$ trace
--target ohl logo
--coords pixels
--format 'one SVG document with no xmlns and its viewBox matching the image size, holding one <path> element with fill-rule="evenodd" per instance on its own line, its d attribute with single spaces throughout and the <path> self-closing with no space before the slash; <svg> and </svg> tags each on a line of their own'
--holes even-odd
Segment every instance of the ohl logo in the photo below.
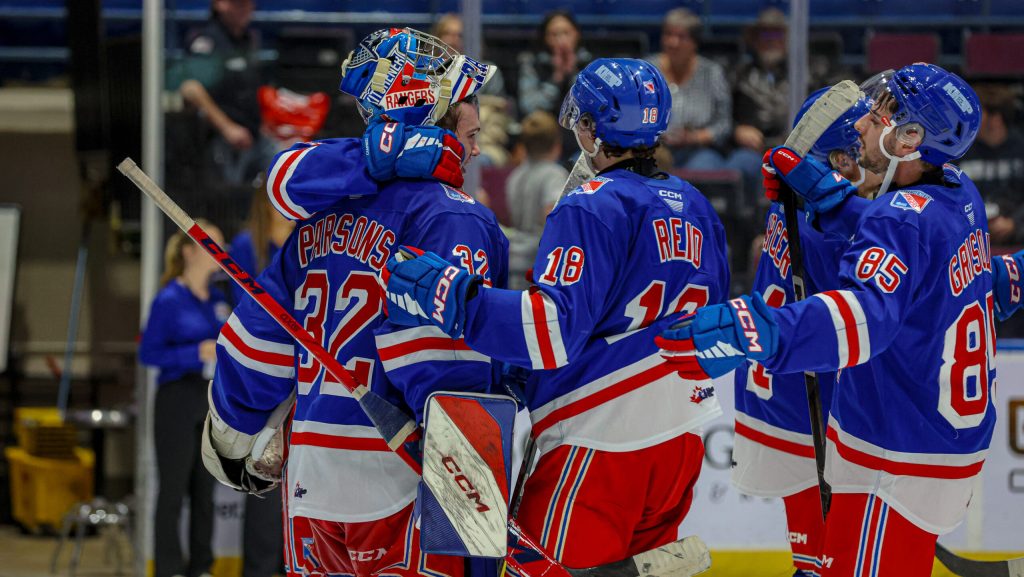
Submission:
<svg viewBox="0 0 1024 577">
<path fill-rule="evenodd" d="M 695 404 L 701 404 L 704 400 L 712 398 L 715 394 L 715 387 L 711 386 L 703 387 L 699 385 L 695 385 L 692 393 L 690 399 Z"/>
<path fill-rule="evenodd" d="M 294 498 L 301 499 L 309 490 L 302 488 L 300 484 L 297 483 L 295 489 L 294 494 Z"/>
</svg>

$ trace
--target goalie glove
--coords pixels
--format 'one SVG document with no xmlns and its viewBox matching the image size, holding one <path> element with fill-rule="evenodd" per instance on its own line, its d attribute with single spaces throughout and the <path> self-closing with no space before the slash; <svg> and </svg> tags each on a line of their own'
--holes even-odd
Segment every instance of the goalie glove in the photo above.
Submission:
<svg viewBox="0 0 1024 577">
<path fill-rule="evenodd" d="M 283 423 L 290 411 L 295 397 L 291 396 L 274 410 L 265 427 L 257 434 L 250 435 L 234 429 L 219 416 L 211 400 L 202 436 L 201 455 L 206 468 L 219 482 L 233 489 L 255 495 L 266 493 L 280 485 L 284 451 Z"/>
<path fill-rule="evenodd" d="M 453 132 L 436 126 L 409 126 L 396 122 L 386 122 L 378 116 L 371 120 L 363 136 L 363 150 L 370 176 L 381 183 L 398 177 L 403 178 L 434 179 L 460 189 L 465 181 L 461 166 L 466 151 Z"/>
<path fill-rule="evenodd" d="M 702 380 L 720 377 L 743 364 L 745 359 L 762 360 L 775 356 L 778 340 L 778 327 L 768 307 L 759 293 L 755 291 L 752 296 L 742 296 L 724 303 L 702 307 L 695 313 L 686 315 L 655 338 L 655 342 L 661 350 L 662 357 L 674 366 L 681 377 L 690 380 Z"/>
</svg>

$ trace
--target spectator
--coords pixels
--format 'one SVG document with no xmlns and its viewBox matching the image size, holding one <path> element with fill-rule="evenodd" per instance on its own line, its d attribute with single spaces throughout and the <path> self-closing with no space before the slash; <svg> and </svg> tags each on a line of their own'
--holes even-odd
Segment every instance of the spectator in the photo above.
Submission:
<svg viewBox="0 0 1024 577">
<path fill-rule="evenodd" d="M 207 388 L 216 361 L 216 337 L 231 311 L 223 295 L 211 286 L 211 277 L 218 269 L 217 263 L 179 231 L 167 242 L 162 288 L 154 299 L 138 352 L 141 362 L 159 369 L 154 415 L 154 435 L 159 488 L 154 521 L 154 545 L 155 577 L 187 576 L 196 577 L 208 574 L 212 563 L 213 494 L 214 480 L 205 469 L 200 456 L 200 441 L 207 410 Z M 185 495 L 189 498 L 188 562 L 184 561 L 178 529 Z M 223 243 L 221 232 L 209 223 L 199 222 L 216 242 Z"/>
<path fill-rule="evenodd" d="M 982 121 L 975 143 L 958 164 L 972 177 L 986 203 L 992 246 L 1020 245 L 1024 242 L 1024 205 L 1021 201 L 1024 196 L 1024 136 L 1015 128 L 1014 121 L 1019 102 L 1016 94 L 1008 86 L 996 84 L 986 84 L 975 87 L 982 109 Z"/>
<path fill-rule="evenodd" d="M 591 54 L 580 46 L 581 34 L 578 26 L 570 11 L 556 10 L 546 15 L 539 29 L 539 39 L 542 49 L 534 52 L 523 52 L 519 57 L 518 105 L 520 114 L 526 115 L 540 109 L 557 115 L 566 92 L 573 84 L 579 71 L 587 65 L 592 58 Z"/>
<path fill-rule="evenodd" d="M 257 94 L 263 79 L 257 56 L 258 36 L 250 27 L 254 4 L 254 0 L 211 0 L 211 17 L 208 23 L 188 41 L 185 61 L 172 71 L 172 79 L 184 79 L 180 84 L 180 94 L 216 132 L 210 151 L 214 165 L 223 183 L 232 186 L 245 186 L 270 163 L 275 151 L 273 142 L 261 134 L 261 120 Z"/>
<path fill-rule="evenodd" d="M 751 52 L 749 59 L 741 65 L 734 79 L 733 117 L 735 124 L 732 135 L 736 148 L 729 156 L 727 166 L 743 172 L 747 196 L 752 199 L 758 188 L 761 176 L 760 171 L 762 157 L 766 149 L 782 144 L 789 131 L 789 102 L 787 68 L 787 26 L 785 14 L 776 8 L 768 8 L 761 12 L 756 22 L 744 32 L 744 42 Z M 815 81 L 814 86 L 822 85 Z"/>
<path fill-rule="evenodd" d="M 506 94 L 502 71 L 492 62 L 487 60 L 481 55 L 469 55 L 475 58 L 479 56 L 482 62 L 494 67 L 495 72 L 491 79 L 478 93 L 478 98 L 481 127 L 477 140 L 480 152 L 478 159 L 482 166 L 505 166 L 509 159 L 509 126 L 512 120 L 510 114 L 511 104 Z M 429 32 L 459 52 L 464 54 L 463 37 L 463 23 L 460 16 L 454 13 L 447 13 L 440 16 Z"/>
<path fill-rule="evenodd" d="M 509 174 L 506 189 L 506 196 L 512 230 L 508 232 L 510 242 L 509 287 L 515 290 L 525 290 L 529 285 L 525 275 L 533 264 L 546 217 L 557 201 L 568 177 L 568 171 L 558 163 L 562 154 L 561 131 L 555 116 L 543 111 L 534 111 L 523 120 L 519 141 L 525 150 L 526 160 Z"/>
<path fill-rule="evenodd" d="M 268 577 L 280 571 L 283 555 L 282 497 L 279 488 L 260 496 L 246 495 L 243 529 L 243 558 L 242 577 Z M 276 255 L 294 228 L 294 222 L 286 219 L 274 209 L 264 188 L 260 186 L 254 189 L 247 227 L 232 240 L 230 254 L 238 265 L 254 276 L 262 272 Z M 236 306 L 248 295 L 236 284 L 231 284 Z"/>
<path fill-rule="evenodd" d="M 724 71 L 720 65 L 698 54 L 701 21 L 692 11 L 678 7 L 666 13 L 662 27 L 661 44 L 662 52 L 651 56 L 649 60 L 657 66 L 668 81 L 673 101 L 669 127 L 661 141 L 672 151 L 674 164 L 681 168 L 694 169 L 719 169 L 724 167 L 724 159 L 720 152 L 730 136 L 732 107 L 730 90 Z"/>
</svg>

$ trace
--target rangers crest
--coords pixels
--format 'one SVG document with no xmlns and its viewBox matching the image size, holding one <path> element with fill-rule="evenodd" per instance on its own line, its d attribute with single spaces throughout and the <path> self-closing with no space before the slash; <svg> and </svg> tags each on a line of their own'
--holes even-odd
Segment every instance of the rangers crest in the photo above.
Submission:
<svg viewBox="0 0 1024 577">
<path fill-rule="evenodd" d="M 475 204 L 475 200 L 473 197 L 462 191 L 449 186 L 442 183 L 441 185 L 444 189 L 447 197 L 453 200 L 470 204 Z"/>
<path fill-rule="evenodd" d="M 603 186 L 612 180 L 608 178 L 598 176 L 584 183 L 568 194 L 570 196 L 580 194 L 593 194 L 599 190 Z"/>
<path fill-rule="evenodd" d="M 903 210 L 911 210 L 917 213 L 921 213 L 932 200 L 931 196 L 921 191 L 913 190 L 899 191 L 891 200 L 890 205 Z"/>
</svg>

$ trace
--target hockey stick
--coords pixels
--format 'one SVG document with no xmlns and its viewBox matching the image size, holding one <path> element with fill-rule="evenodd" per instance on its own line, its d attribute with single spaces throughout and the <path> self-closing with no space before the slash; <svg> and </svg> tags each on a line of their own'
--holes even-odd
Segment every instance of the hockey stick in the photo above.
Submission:
<svg viewBox="0 0 1024 577">
<path fill-rule="evenodd" d="M 191 238 L 212 256 L 222 269 L 297 341 L 325 367 L 329 374 L 343 384 L 353 395 L 394 452 L 418 475 L 422 473 L 422 466 L 409 452 L 406 444 L 418 431 L 414 423 L 399 409 L 370 390 L 362 384 L 300 326 L 288 312 L 276 301 L 210 237 L 208 233 L 186 213 L 130 159 L 126 158 L 116 168 L 127 177 Z M 510 518 L 509 523 L 510 546 L 507 557 L 523 577 L 530 575 L 513 556 L 525 552 L 531 561 L 544 561 L 543 569 L 539 571 L 537 577 L 546 577 L 554 569 L 552 576 L 565 575 L 584 577 L 637 577 L 651 574 L 639 571 L 643 567 L 676 567 L 682 565 L 681 559 L 689 561 L 701 551 L 697 543 L 690 541 L 684 545 L 682 541 L 641 554 L 646 556 L 642 564 L 634 567 L 635 573 L 623 572 L 621 565 L 629 560 L 609 565 L 612 569 L 606 571 L 604 566 L 589 569 L 573 570 L 563 567 L 548 555 Z M 671 573 L 665 570 L 657 577 L 683 577 L 694 573 Z M 674 564 L 669 563 L 673 559 L 681 560 Z"/>
<path fill-rule="evenodd" d="M 943 565 L 953 573 L 962 577 L 1024 577 L 1024 557 L 1001 561 L 983 561 L 967 559 L 956 555 L 939 543 L 936 543 L 936 556 Z"/>
<path fill-rule="evenodd" d="M 844 80 L 834 86 L 818 99 L 804 115 L 788 136 L 785 145 L 798 153 L 801 157 L 806 155 L 829 126 L 852 107 L 862 95 L 859 87 L 850 80 Z M 825 464 L 825 428 L 818 376 L 813 372 L 804 372 L 805 382 L 823 518 L 828 514 L 831 498 L 831 488 L 824 478 Z M 787 190 L 782 196 L 789 247 L 792 283 L 795 302 L 806 299 L 805 274 L 800 238 L 796 198 L 792 190 Z"/>
<path fill-rule="evenodd" d="M 195 242 L 210 254 L 225 272 L 241 287 L 293 338 L 297 341 L 326 368 L 327 372 L 344 386 L 358 402 L 391 449 L 417 473 L 421 473 L 420 463 L 411 454 L 405 445 L 418 431 L 415 423 L 402 411 L 360 383 L 331 355 L 273 298 L 213 240 L 203 228 L 199 225 L 159 188 L 129 157 L 116 167 L 144 193 L 151 198 L 164 213 Z"/>
</svg>

